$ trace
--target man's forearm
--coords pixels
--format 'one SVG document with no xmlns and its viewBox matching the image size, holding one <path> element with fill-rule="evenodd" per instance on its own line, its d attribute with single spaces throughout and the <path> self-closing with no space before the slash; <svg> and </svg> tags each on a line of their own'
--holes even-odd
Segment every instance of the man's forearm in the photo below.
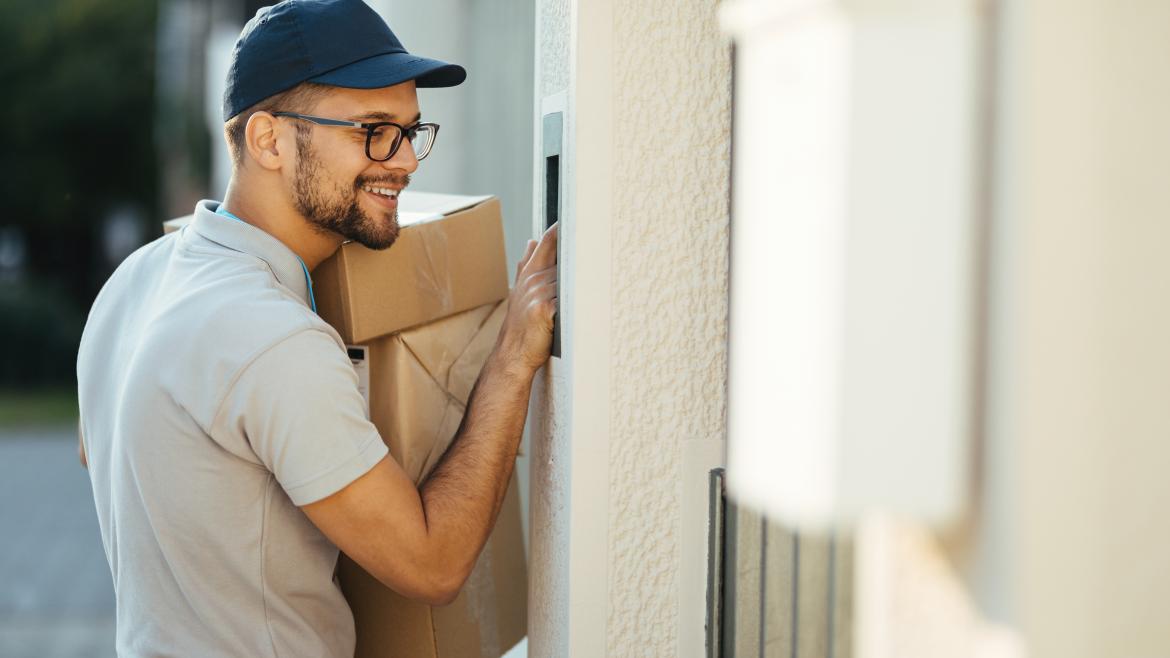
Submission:
<svg viewBox="0 0 1170 658">
<path fill-rule="evenodd" d="M 472 391 L 464 418 L 451 445 L 420 490 L 428 534 L 434 546 L 443 548 L 445 554 L 436 556 L 449 568 L 458 568 L 461 574 L 469 573 L 494 524 L 510 479 L 527 413 L 532 381 L 532 374 L 514 369 L 498 351 L 494 351 L 486 363 Z"/>
<path fill-rule="evenodd" d="M 509 295 L 505 318 L 494 349 L 472 391 L 464 418 L 453 442 L 419 492 L 426 535 L 424 564 L 439 583 L 438 590 L 449 593 L 457 591 L 470 573 L 498 515 L 509 482 L 526 417 L 534 372 L 549 359 L 556 308 L 556 260 L 557 228 L 555 224 L 542 235 L 539 243 L 529 240 L 526 252 L 517 265 L 515 284 Z"/>
</svg>

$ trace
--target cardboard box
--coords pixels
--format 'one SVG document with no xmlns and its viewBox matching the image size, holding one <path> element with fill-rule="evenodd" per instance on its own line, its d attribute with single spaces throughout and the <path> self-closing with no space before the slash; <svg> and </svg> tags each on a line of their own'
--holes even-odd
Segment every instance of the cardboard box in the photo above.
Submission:
<svg viewBox="0 0 1170 658">
<path fill-rule="evenodd" d="M 376 339 L 365 344 L 348 346 L 360 382 L 368 380 L 368 403 L 370 417 L 390 449 L 392 455 L 416 484 L 420 484 L 434 467 L 451 442 L 461 422 L 471 390 L 498 337 L 506 311 L 506 303 L 496 302 L 419 327 Z"/>
<path fill-rule="evenodd" d="M 353 611 L 357 638 L 355 658 L 498 658 L 526 636 L 527 606 L 527 582 L 516 479 L 513 475 L 496 525 L 467 582 L 454 602 L 447 606 L 434 607 L 409 600 L 386 588 L 345 555 L 340 558 L 338 572 L 342 590 Z"/>
<path fill-rule="evenodd" d="M 434 607 L 408 600 L 387 588 L 343 555 L 337 569 L 341 586 L 354 615 L 357 632 L 356 658 L 391 658 L 396 656 L 454 658 L 497 658 L 525 636 L 527 616 L 527 582 L 518 493 L 514 474 L 499 518 L 470 578 L 455 601 L 447 607 Z M 423 482 L 450 444 L 460 424 L 472 388 L 499 334 L 507 304 L 498 302 L 349 348 L 374 422 L 393 455 L 416 484 Z"/>
<path fill-rule="evenodd" d="M 400 235 L 389 249 L 375 251 L 353 242 L 346 243 L 311 272 L 319 315 L 333 326 L 347 343 L 363 342 L 507 298 L 509 286 L 499 199 L 491 196 L 470 196 L 408 191 L 401 195 L 399 209 Z M 164 233 L 177 231 L 192 220 L 190 215 L 163 222 Z"/>
<path fill-rule="evenodd" d="M 393 247 L 378 252 L 352 242 L 343 245 L 312 272 L 319 314 L 334 326 L 347 344 L 363 342 L 506 298 L 509 290 L 499 199 L 492 197 L 475 197 L 408 192 L 401 196 L 399 219 L 401 231 Z"/>
</svg>

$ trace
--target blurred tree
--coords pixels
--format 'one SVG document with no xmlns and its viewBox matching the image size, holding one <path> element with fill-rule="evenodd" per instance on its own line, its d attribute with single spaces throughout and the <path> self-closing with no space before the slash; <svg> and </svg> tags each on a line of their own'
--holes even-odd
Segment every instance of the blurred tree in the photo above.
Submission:
<svg viewBox="0 0 1170 658">
<path fill-rule="evenodd" d="M 35 285 L 24 285 L 17 287 L 0 287 L 0 349 L 5 357 L 0 360 L 0 387 L 25 390 L 42 388 L 73 387 L 77 348 L 83 322 L 84 315 L 57 290 Z"/>
<path fill-rule="evenodd" d="M 85 312 L 111 269 L 100 246 L 104 219 L 117 208 L 137 207 L 143 217 L 154 217 L 157 203 L 153 122 L 156 0 L 0 0 L 0 130 L 0 226 L 21 233 L 25 261 L 22 275 L 0 282 L 0 389 L 72 387 L 76 351 Z"/>
<path fill-rule="evenodd" d="M 27 243 L 27 273 L 34 279 L 47 280 L 66 290 L 79 307 L 86 310 L 109 271 L 98 247 L 103 218 L 115 207 L 134 205 L 153 218 L 157 204 L 155 154 L 152 135 L 154 99 L 154 55 L 156 0 L 0 0 L 0 87 L 5 98 L 0 107 L 0 198 L 5 201 L 0 223 L 21 228 Z"/>
</svg>

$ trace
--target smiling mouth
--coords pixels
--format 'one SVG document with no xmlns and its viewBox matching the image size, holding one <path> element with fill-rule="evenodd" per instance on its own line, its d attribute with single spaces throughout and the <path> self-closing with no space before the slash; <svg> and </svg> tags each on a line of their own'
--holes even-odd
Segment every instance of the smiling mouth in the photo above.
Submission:
<svg viewBox="0 0 1170 658">
<path fill-rule="evenodd" d="M 372 194 L 379 195 L 389 199 L 397 199 L 400 190 L 390 188 L 367 185 L 363 185 L 361 189 Z"/>
</svg>

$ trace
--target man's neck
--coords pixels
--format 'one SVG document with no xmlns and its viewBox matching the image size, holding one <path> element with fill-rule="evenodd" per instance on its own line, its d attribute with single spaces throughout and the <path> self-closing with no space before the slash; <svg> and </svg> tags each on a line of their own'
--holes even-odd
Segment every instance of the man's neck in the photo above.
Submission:
<svg viewBox="0 0 1170 658">
<path fill-rule="evenodd" d="M 276 238 L 301 258 L 310 271 L 334 253 L 343 241 L 341 236 L 316 230 L 299 212 L 286 201 L 279 199 L 266 198 L 262 195 L 249 194 L 245 184 L 233 178 L 229 184 L 222 205 L 224 209 Z"/>
</svg>

